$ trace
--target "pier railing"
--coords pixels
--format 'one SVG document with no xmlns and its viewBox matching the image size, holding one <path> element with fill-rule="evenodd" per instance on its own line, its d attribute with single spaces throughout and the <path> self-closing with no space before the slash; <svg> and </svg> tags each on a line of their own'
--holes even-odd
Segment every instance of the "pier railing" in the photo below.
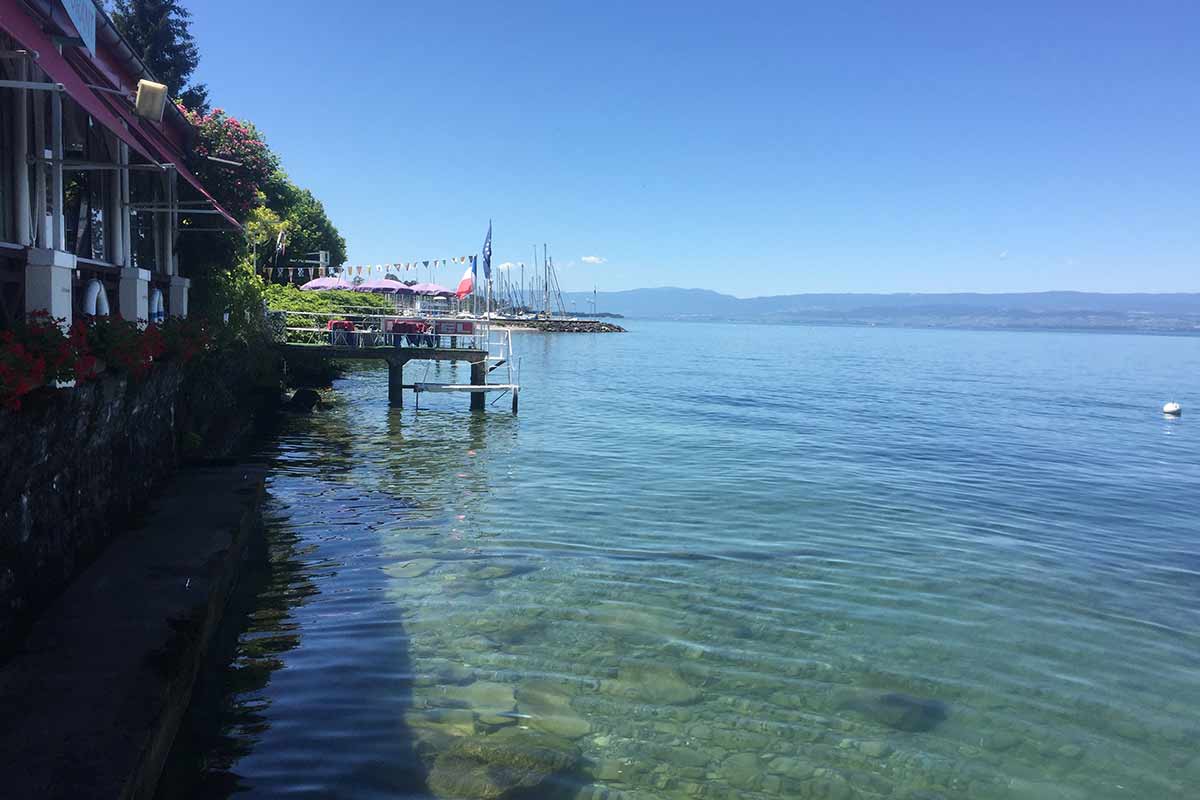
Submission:
<svg viewBox="0 0 1200 800">
<path fill-rule="evenodd" d="M 267 311 L 268 323 L 277 342 L 286 344 L 327 345 L 343 348 L 407 348 L 488 350 L 490 327 L 486 320 L 462 319 L 446 316 L 421 315 L 415 316 L 402 313 L 379 313 L 379 308 L 371 308 L 370 312 L 349 310 L 326 312 L 288 311 Z"/>
</svg>

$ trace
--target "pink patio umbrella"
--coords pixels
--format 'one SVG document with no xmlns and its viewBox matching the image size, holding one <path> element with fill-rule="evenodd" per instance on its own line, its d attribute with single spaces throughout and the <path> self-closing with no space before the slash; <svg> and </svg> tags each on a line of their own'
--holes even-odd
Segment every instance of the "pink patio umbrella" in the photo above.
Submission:
<svg viewBox="0 0 1200 800">
<path fill-rule="evenodd" d="M 455 296 L 454 290 L 448 288 L 434 283 L 416 283 L 408 288 L 417 294 L 428 296 Z"/>
<path fill-rule="evenodd" d="M 339 277 L 321 277 L 312 280 L 300 286 L 300 290 L 313 291 L 339 289 L 349 290 L 354 288 L 352 284 Z"/>
<path fill-rule="evenodd" d="M 363 292 L 402 294 L 414 294 L 413 287 L 408 286 L 397 280 L 386 278 L 381 278 L 366 281 L 354 287 L 354 291 Z"/>
</svg>

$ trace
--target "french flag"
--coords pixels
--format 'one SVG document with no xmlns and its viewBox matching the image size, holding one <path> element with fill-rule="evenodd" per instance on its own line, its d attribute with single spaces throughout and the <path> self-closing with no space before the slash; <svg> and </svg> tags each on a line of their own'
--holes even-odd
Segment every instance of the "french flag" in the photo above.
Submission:
<svg viewBox="0 0 1200 800">
<path fill-rule="evenodd" d="M 460 300 L 473 292 L 474 280 L 473 268 L 468 268 L 464 273 L 458 285 L 456 292 L 456 296 Z"/>
</svg>

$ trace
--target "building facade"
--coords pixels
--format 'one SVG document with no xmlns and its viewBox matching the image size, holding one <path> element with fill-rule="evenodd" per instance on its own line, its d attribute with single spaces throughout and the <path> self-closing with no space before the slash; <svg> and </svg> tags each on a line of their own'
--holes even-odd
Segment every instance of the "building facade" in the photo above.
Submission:
<svg viewBox="0 0 1200 800">
<path fill-rule="evenodd" d="M 44 310 L 69 322 L 82 315 L 116 313 L 126 319 L 155 321 L 165 315 L 187 316 L 189 282 L 177 258 L 179 236 L 198 231 L 237 227 L 238 222 L 216 203 L 186 165 L 194 129 L 169 99 L 159 120 L 138 111 L 134 104 L 140 81 L 155 81 L 94 0 L 0 0 L 0 327 L 7 327 L 31 311 Z"/>
</svg>

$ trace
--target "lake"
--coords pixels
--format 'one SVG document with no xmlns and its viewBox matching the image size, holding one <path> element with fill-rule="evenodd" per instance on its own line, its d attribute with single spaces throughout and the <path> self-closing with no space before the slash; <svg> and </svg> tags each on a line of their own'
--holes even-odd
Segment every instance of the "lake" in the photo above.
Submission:
<svg viewBox="0 0 1200 800">
<path fill-rule="evenodd" d="M 316 797 L 841 798 L 1092 800 L 1188 796 L 1200 782 L 1200 517 L 1200 338 L 630 322 L 627 335 L 518 335 L 523 387 L 519 417 L 502 398 L 486 415 L 470 415 L 466 395 L 425 395 L 420 408 L 388 409 L 385 368 L 364 362 L 338 381 L 325 410 L 289 418 L 258 456 L 268 464 L 267 566 L 245 580 L 224 663 L 206 678 L 175 749 L 162 792 L 169 797 L 276 796 Z M 455 371 L 412 363 L 405 379 L 450 382 Z M 1182 419 L 1165 418 L 1158 409 L 1170 398 L 1184 402 Z"/>
</svg>

